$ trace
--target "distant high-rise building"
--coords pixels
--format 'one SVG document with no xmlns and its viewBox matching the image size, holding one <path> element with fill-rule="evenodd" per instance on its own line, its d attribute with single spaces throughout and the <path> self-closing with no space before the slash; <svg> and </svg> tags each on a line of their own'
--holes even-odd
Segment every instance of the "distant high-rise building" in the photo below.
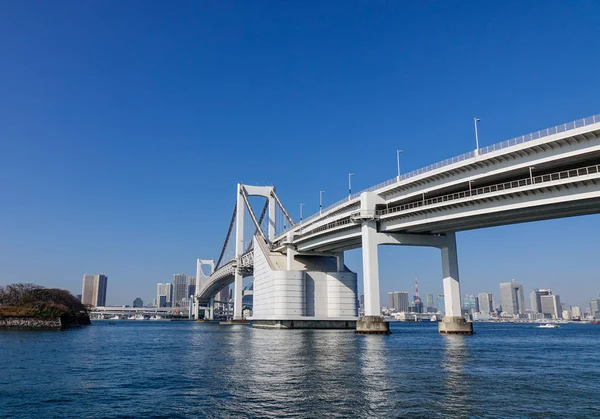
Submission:
<svg viewBox="0 0 600 419">
<path fill-rule="evenodd" d="M 361 296 L 360 294 L 359 300 L 359 304 L 360 308 L 363 308 L 364 306 L 364 294 L 362 294 Z"/>
<path fill-rule="evenodd" d="M 229 301 L 230 297 L 230 288 L 228 287 L 226 287 L 222 289 L 219 294 L 219 301 L 226 303 Z"/>
<path fill-rule="evenodd" d="M 84 305 L 99 306 L 106 306 L 107 277 L 102 274 L 97 274 L 95 275 L 83 275 L 82 298 L 82 302 Z"/>
<path fill-rule="evenodd" d="M 513 281 L 500 284 L 500 293 L 502 309 L 505 312 L 512 315 L 525 314 L 523 286 L 519 283 Z"/>
<path fill-rule="evenodd" d="M 173 286 L 171 283 L 157 283 L 157 307 L 172 307 Z"/>
<path fill-rule="evenodd" d="M 580 307 L 578 306 L 572 306 L 571 309 L 571 318 L 574 319 L 581 319 L 582 317 L 582 312 Z"/>
<path fill-rule="evenodd" d="M 445 299 L 443 294 L 439 294 L 437 298 L 437 308 L 438 312 L 446 314 L 445 313 Z"/>
<path fill-rule="evenodd" d="M 479 311 L 478 302 L 478 298 L 474 295 L 470 295 L 468 294 L 464 296 L 463 301 L 463 309 L 468 310 L 471 315 L 473 312 L 477 312 Z"/>
<path fill-rule="evenodd" d="M 180 307 L 184 298 L 186 298 L 188 284 L 187 275 L 185 274 L 173 274 L 173 307 Z"/>
<path fill-rule="evenodd" d="M 143 307 L 143 301 L 142 299 L 138 297 L 133 302 L 132 307 L 136 308 L 140 308 Z"/>
<path fill-rule="evenodd" d="M 429 293 L 430 294 L 426 294 L 426 305 L 425 303 L 426 308 L 426 312 L 435 312 L 435 307 L 434 298 L 433 294 Z"/>
<path fill-rule="evenodd" d="M 408 296 L 408 292 L 404 291 L 398 291 L 394 293 L 394 301 L 396 305 L 395 309 L 399 312 L 408 312 L 409 310 Z"/>
<path fill-rule="evenodd" d="M 590 301 L 590 307 L 591 316 L 595 319 L 600 319 L 600 298 L 598 299 L 594 299 Z"/>
<path fill-rule="evenodd" d="M 494 312 L 494 302 L 492 293 L 478 293 L 479 312 L 488 314 Z"/>
<path fill-rule="evenodd" d="M 563 314 L 562 306 L 560 302 L 560 297 L 557 295 L 543 295 L 540 297 L 541 303 L 542 313 L 553 318 L 562 318 L 562 312 Z"/>
<path fill-rule="evenodd" d="M 392 310 L 393 309 L 398 312 L 408 312 L 408 293 L 404 291 L 398 291 L 394 292 L 388 292 L 388 309 Z"/>
<path fill-rule="evenodd" d="M 196 286 L 196 278 L 194 277 L 189 276 L 187 279 L 188 279 L 187 296 L 185 296 L 189 298 L 195 294 Z"/>
<path fill-rule="evenodd" d="M 543 313 L 542 308 L 541 297 L 544 296 L 551 295 L 552 293 L 550 289 L 540 289 L 534 288 L 530 294 L 531 310 L 535 313 Z"/>
</svg>

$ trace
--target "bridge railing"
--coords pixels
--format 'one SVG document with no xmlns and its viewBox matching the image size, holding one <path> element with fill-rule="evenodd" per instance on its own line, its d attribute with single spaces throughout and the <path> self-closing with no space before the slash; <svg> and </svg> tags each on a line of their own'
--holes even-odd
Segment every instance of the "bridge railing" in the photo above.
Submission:
<svg viewBox="0 0 600 419">
<path fill-rule="evenodd" d="M 377 216 L 385 215 L 409 210 L 417 208 L 479 195 L 502 191 L 516 188 L 570 178 L 600 173 L 600 165 L 594 165 L 577 169 L 573 169 L 549 174 L 541 175 L 523 179 L 477 188 L 433 198 L 425 199 L 402 205 L 377 211 Z"/>
<path fill-rule="evenodd" d="M 592 116 L 567 123 L 562 124 L 498 143 L 443 160 L 401 175 L 400 182 L 404 181 L 428 172 L 473 158 L 477 155 L 482 155 L 516 145 L 574 129 L 583 127 L 600 122 L 600 113 Z M 330 205 L 321 211 L 323 213 L 343 204 L 351 201 L 359 197 L 361 193 L 375 191 L 398 182 L 398 177 L 394 177 L 353 194 Z M 305 226 L 321 214 L 316 212 L 295 226 Z"/>
</svg>

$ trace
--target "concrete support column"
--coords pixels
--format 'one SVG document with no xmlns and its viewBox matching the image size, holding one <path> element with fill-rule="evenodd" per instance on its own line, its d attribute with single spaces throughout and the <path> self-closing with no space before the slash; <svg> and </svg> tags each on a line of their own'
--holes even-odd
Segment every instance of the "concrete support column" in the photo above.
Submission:
<svg viewBox="0 0 600 419">
<path fill-rule="evenodd" d="M 240 272 L 238 267 L 235 270 L 234 295 L 233 293 L 234 307 L 234 315 L 233 320 L 243 320 L 242 313 L 242 303 L 243 277 Z"/>
<path fill-rule="evenodd" d="M 447 239 L 445 245 L 441 247 L 443 282 L 443 286 L 445 305 L 445 316 L 438 326 L 440 334 L 473 334 L 472 322 L 468 322 L 462 317 L 461 308 L 461 298 L 459 280 L 457 250 L 455 233 L 449 233 L 445 235 Z"/>
<path fill-rule="evenodd" d="M 272 193 L 268 198 L 268 240 L 272 243 L 276 233 L 276 201 Z"/>
<path fill-rule="evenodd" d="M 459 282 L 458 261 L 455 234 L 452 233 L 447 235 L 447 246 L 441 248 L 443 283 L 444 298 L 445 302 L 445 315 L 452 317 L 461 316 L 461 299 Z"/>
<path fill-rule="evenodd" d="M 373 219 L 362 223 L 362 252 L 363 274 L 365 309 L 365 316 L 378 316 L 381 314 L 379 288 L 378 255 L 378 245 L 376 223 Z"/>
<path fill-rule="evenodd" d="M 339 252 L 336 254 L 337 270 L 339 272 L 343 272 L 345 269 L 344 252 Z"/>
<path fill-rule="evenodd" d="M 238 261 L 238 266 L 241 262 L 240 259 L 244 251 L 244 222 L 245 202 L 242 195 L 243 191 L 243 186 L 238 183 L 236 222 L 236 243 L 235 250 Z M 242 320 L 242 296 L 243 278 L 237 266 L 235 269 L 235 278 L 233 299 L 234 307 L 234 320 Z"/>
<path fill-rule="evenodd" d="M 214 318 L 214 298 L 211 298 L 209 303 L 208 318 L 209 320 L 213 320 Z"/>
<path fill-rule="evenodd" d="M 297 253 L 298 253 L 296 249 L 293 246 L 289 245 L 291 246 L 287 246 L 286 263 L 286 268 L 288 271 L 293 270 L 294 264 L 294 258 Z"/>
</svg>

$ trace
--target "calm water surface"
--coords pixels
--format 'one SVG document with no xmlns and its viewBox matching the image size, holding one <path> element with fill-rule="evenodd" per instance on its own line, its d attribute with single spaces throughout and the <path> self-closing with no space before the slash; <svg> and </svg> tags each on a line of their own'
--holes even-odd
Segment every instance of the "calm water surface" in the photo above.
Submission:
<svg viewBox="0 0 600 419">
<path fill-rule="evenodd" d="M 0 331 L 0 418 L 171 418 L 206 417 L 291 417 L 305 418 L 328 417 L 529 417 L 544 418 L 575 417 L 600 418 L 600 325 L 565 325 L 558 329 L 539 329 L 532 325 L 508 324 L 476 324 L 476 336 L 439 336 L 435 324 L 393 323 L 391 336 L 362 336 L 346 331 L 286 331 L 253 329 L 245 326 L 223 326 L 185 322 L 119 321 L 114 325 L 99 321 L 90 327 L 65 331 Z"/>
</svg>

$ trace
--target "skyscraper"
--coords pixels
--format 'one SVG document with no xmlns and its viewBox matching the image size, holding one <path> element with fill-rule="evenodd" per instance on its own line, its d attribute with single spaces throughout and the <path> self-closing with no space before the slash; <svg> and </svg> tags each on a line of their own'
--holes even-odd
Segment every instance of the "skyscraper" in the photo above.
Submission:
<svg viewBox="0 0 600 419">
<path fill-rule="evenodd" d="M 142 308 L 143 306 L 143 301 L 142 299 L 138 297 L 133 302 L 132 307 L 137 308 Z"/>
<path fill-rule="evenodd" d="M 437 298 L 437 308 L 438 312 L 445 314 L 445 299 L 443 294 L 439 294 Z"/>
<path fill-rule="evenodd" d="M 542 304 L 541 297 L 544 296 L 550 295 L 552 294 L 550 289 L 540 289 L 534 288 L 530 295 L 531 310 L 535 313 L 542 313 Z"/>
<path fill-rule="evenodd" d="M 591 316 L 595 319 L 600 319 L 600 298 L 598 299 L 594 299 L 590 301 L 590 306 Z"/>
<path fill-rule="evenodd" d="M 173 274 L 173 307 L 181 306 L 182 300 L 186 298 L 188 282 L 186 274 Z"/>
<path fill-rule="evenodd" d="M 396 310 L 399 312 L 408 312 L 409 310 L 408 296 L 408 292 L 404 291 L 394 292 L 394 299 L 396 306 Z"/>
<path fill-rule="evenodd" d="M 189 276 L 187 279 L 188 281 L 187 293 L 186 297 L 188 298 L 194 295 L 195 294 L 196 286 L 196 278 L 194 277 Z"/>
<path fill-rule="evenodd" d="M 435 312 L 435 310 L 434 299 L 433 294 L 429 293 L 430 294 L 426 294 L 426 312 Z"/>
<path fill-rule="evenodd" d="M 157 283 L 157 302 L 158 307 L 168 307 L 172 306 L 172 289 L 173 287 L 171 283 Z"/>
<path fill-rule="evenodd" d="M 106 306 L 107 277 L 103 274 L 89 275 L 84 274 L 83 278 L 82 295 L 82 302 L 84 305 L 99 306 Z"/>
<path fill-rule="evenodd" d="M 511 315 L 525 314 L 523 286 L 513 280 L 512 282 L 500 283 L 500 294 L 502 307 L 503 311 Z"/>
<path fill-rule="evenodd" d="M 540 297 L 541 301 L 541 305 L 542 313 L 553 318 L 562 318 L 562 306 L 560 302 L 560 297 L 557 295 L 543 295 Z"/>
<path fill-rule="evenodd" d="M 403 292 L 398 291 L 396 292 L 388 292 L 388 309 L 393 309 L 399 312 L 408 312 L 408 292 Z"/>
<path fill-rule="evenodd" d="M 470 315 L 474 312 L 479 312 L 478 301 L 477 296 L 468 294 L 464 296 L 463 301 L 463 308 L 469 311 Z"/>
<path fill-rule="evenodd" d="M 492 293 L 479 293 L 478 297 L 479 307 L 479 312 L 488 314 L 494 312 L 494 304 L 493 297 Z"/>
</svg>

